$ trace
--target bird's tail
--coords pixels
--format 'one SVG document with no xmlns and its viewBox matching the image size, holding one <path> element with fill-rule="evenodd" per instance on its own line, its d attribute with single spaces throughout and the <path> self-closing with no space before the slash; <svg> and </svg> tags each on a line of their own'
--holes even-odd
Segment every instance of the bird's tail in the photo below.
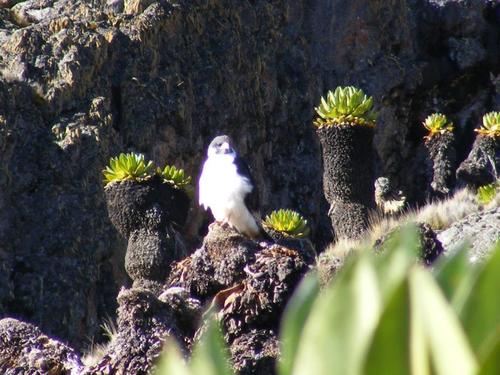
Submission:
<svg viewBox="0 0 500 375">
<path fill-rule="evenodd" d="M 249 210 L 246 209 L 238 215 L 234 215 L 231 219 L 231 224 L 241 233 L 242 233 L 248 237 L 253 239 L 261 237 L 261 229 L 257 223 L 254 217 Z"/>
</svg>

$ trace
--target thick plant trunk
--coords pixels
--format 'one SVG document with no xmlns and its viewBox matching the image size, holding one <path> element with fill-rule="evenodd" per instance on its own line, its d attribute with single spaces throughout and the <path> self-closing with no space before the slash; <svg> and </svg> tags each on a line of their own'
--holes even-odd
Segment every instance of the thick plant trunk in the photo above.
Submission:
<svg viewBox="0 0 500 375">
<path fill-rule="evenodd" d="M 433 195 L 437 195 L 440 196 L 449 194 L 452 190 L 455 184 L 456 154 L 454 135 L 451 133 L 446 133 L 444 134 L 437 134 L 425 142 L 425 144 L 431 164 L 431 171 L 429 171 L 430 189 Z"/>
<path fill-rule="evenodd" d="M 160 209 L 163 222 L 169 222 L 181 227 L 185 224 L 189 207 L 189 198 L 183 190 L 173 188 L 169 183 L 163 183 L 159 177 L 155 176 L 148 180 L 139 182 L 127 180 L 108 185 L 105 189 L 109 218 L 115 226 L 124 237 L 128 238 L 133 230 L 137 230 L 145 226 L 152 228 L 155 224 L 144 214 L 153 207 Z"/>
<path fill-rule="evenodd" d="M 478 135 L 466 160 L 462 162 L 457 170 L 457 178 L 468 185 L 476 188 L 493 182 L 497 178 L 500 171 L 500 138 L 495 138 L 482 135 Z"/>
<path fill-rule="evenodd" d="M 317 131 L 322 147 L 324 171 L 323 176 L 323 184 L 326 198 L 330 205 L 329 215 L 331 219 L 333 228 L 337 238 L 358 238 L 366 229 L 369 211 L 375 207 L 374 196 L 374 182 L 373 151 L 372 146 L 374 132 L 372 128 L 361 126 L 342 125 L 322 128 Z"/>
<path fill-rule="evenodd" d="M 176 189 L 155 176 L 149 180 L 140 182 L 130 181 L 124 181 L 111 184 L 105 188 L 109 215 L 112 222 L 121 234 L 128 239 L 127 253 L 125 259 L 125 268 L 129 276 L 135 281 L 144 279 L 156 281 L 160 283 L 165 281 L 170 271 L 171 262 L 184 258 L 187 254 L 174 228 L 179 228 L 185 223 L 189 206 L 189 198 L 183 190 Z"/>
<path fill-rule="evenodd" d="M 457 170 L 457 177 L 458 179 L 475 188 L 492 183 L 497 178 L 500 171 L 500 138 L 495 138 L 482 135 L 478 135 L 467 158 L 460 165 Z"/>
</svg>

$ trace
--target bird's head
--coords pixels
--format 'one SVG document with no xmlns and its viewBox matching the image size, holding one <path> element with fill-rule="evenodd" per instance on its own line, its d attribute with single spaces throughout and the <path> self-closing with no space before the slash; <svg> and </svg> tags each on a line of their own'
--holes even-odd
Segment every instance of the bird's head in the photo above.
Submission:
<svg viewBox="0 0 500 375">
<path fill-rule="evenodd" d="M 208 157 L 218 155 L 223 155 L 236 156 L 236 152 L 233 146 L 233 143 L 230 137 L 226 135 L 222 135 L 214 138 L 210 144 L 208 148 L 208 153 L 207 151 Z"/>
</svg>

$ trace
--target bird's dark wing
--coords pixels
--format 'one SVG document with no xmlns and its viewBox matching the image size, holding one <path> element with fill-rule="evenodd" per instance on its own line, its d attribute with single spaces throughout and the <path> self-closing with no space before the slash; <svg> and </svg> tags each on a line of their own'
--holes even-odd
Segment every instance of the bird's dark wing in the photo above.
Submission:
<svg viewBox="0 0 500 375">
<path fill-rule="evenodd" d="M 245 177 L 249 180 L 253 187 L 252 191 L 245 197 L 245 204 L 251 212 L 256 213 L 260 216 L 259 209 L 260 207 L 259 196 L 256 184 L 251 174 L 250 169 L 244 159 L 237 155 L 234 161 L 237 168 L 238 174 Z"/>
</svg>

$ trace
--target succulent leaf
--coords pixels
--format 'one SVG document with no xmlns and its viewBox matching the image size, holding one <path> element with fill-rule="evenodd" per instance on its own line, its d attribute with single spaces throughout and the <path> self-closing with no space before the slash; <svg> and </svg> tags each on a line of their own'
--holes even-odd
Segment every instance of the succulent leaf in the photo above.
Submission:
<svg viewBox="0 0 500 375">
<path fill-rule="evenodd" d="M 479 129 L 475 129 L 476 132 L 483 135 L 495 138 L 500 137 L 500 112 L 493 112 L 486 113 L 483 117 L 483 124 Z"/>
<path fill-rule="evenodd" d="M 344 87 L 339 86 L 333 91 L 330 90 L 325 97 L 321 97 L 319 106 L 314 109 L 319 116 L 313 123 L 319 127 L 347 124 L 354 125 L 358 125 L 374 127 L 377 115 L 372 109 L 373 105 L 373 98 L 366 95 L 362 90 L 352 86 Z"/>
<path fill-rule="evenodd" d="M 500 190 L 500 182 L 496 182 L 483 186 L 479 187 L 477 191 L 476 198 L 479 203 L 483 205 L 486 205 L 492 201 Z"/>
<path fill-rule="evenodd" d="M 153 161 L 145 161 L 143 154 L 131 153 L 126 154 L 122 153 L 117 157 L 111 158 L 108 166 L 102 171 L 105 179 L 104 180 L 105 185 L 115 181 L 131 180 L 140 181 L 150 177 L 150 173 L 153 167 Z"/>
<path fill-rule="evenodd" d="M 296 238 L 301 238 L 306 237 L 309 233 L 309 229 L 308 224 L 306 219 L 297 212 L 292 210 L 286 209 L 281 209 L 273 211 L 267 216 L 263 222 L 263 225 L 267 227 L 282 233 L 288 236 Z"/>
<path fill-rule="evenodd" d="M 174 187 L 180 189 L 186 189 L 191 181 L 191 177 L 187 175 L 183 169 L 179 169 L 172 165 L 166 165 L 163 169 L 157 167 L 156 173 L 162 178 L 164 182 L 171 184 Z"/>
<path fill-rule="evenodd" d="M 440 113 L 433 113 L 427 117 L 423 123 L 424 127 L 430 132 L 425 138 L 427 140 L 431 138 L 437 134 L 442 134 L 452 132 L 454 128 L 453 124 L 449 121 L 445 115 Z"/>
</svg>

